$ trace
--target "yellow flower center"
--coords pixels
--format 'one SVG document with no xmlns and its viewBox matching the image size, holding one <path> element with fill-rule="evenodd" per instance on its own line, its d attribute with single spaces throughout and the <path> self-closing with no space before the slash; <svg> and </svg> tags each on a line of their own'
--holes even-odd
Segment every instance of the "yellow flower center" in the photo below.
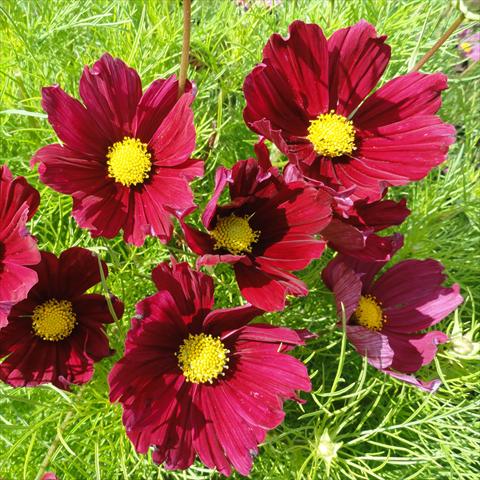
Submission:
<svg viewBox="0 0 480 480">
<path fill-rule="evenodd" d="M 258 241 L 260 235 L 260 231 L 253 231 L 248 222 L 248 216 L 243 217 L 238 217 L 232 214 L 228 217 L 218 218 L 216 228 L 210 232 L 211 237 L 215 239 L 216 242 L 214 246 L 215 249 L 226 249 L 233 254 L 237 255 L 243 252 L 252 252 L 252 244 Z"/>
<path fill-rule="evenodd" d="M 472 51 L 472 47 L 471 43 L 467 42 L 463 42 L 460 44 L 460 48 L 466 53 L 470 53 Z"/>
<path fill-rule="evenodd" d="M 147 144 L 143 143 L 139 140 L 134 138 L 124 137 L 123 141 L 117 142 L 110 146 L 107 153 L 108 175 L 116 181 L 128 187 L 133 185 L 142 184 L 149 176 L 152 164 L 151 159 L 151 155 L 147 150 Z"/>
<path fill-rule="evenodd" d="M 333 110 L 329 113 L 319 115 L 317 119 L 310 121 L 307 138 L 313 145 L 316 152 L 320 155 L 328 157 L 336 157 L 344 155 L 350 155 L 356 148 L 355 143 L 355 129 L 352 122 L 345 117 L 335 113 Z"/>
<path fill-rule="evenodd" d="M 70 336 L 76 324 L 76 314 L 74 313 L 72 303 L 66 300 L 61 300 L 51 299 L 36 307 L 33 312 L 32 319 L 32 325 L 35 335 L 47 341 L 57 341 L 62 340 Z"/>
<path fill-rule="evenodd" d="M 224 370 L 228 368 L 227 364 L 229 360 L 227 356 L 229 352 L 219 338 L 202 333 L 194 335 L 190 334 L 188 338 L 184 340 L 177 353 L 178 363 L 187 381 L 194 383 L 211 383 L 221 375 L 225 375 Z"/>
<path fill-rule="evenodd" d="M 354 315 L 359 325 L 374 331 L 380 331 L 383 327 L 383 325 L 386 320 L 379 302 L 371 295 L 367 295 L 365 296 L 361 296 L 358 307 L 356 309 Z"/>
</svg>

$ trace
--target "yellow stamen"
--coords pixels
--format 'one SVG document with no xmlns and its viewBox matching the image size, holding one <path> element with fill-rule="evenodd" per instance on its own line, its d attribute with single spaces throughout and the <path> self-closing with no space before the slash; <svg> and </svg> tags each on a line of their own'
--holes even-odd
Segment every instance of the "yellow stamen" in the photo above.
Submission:
<svg viewBox="0 0 480 480">
<path fill-rule="evenodd" d="M 221 249 L 225 249 L 235 255 L 245 252 L 251 253 L 253 243 L 257 242 L 260 236 L 260 232 L 252 230 L 248 221 L 249 217 L 245 216 L 244 218 L 235 216 L 233 213 L 228 217 L 218 218 L 216 228 L 210 232 L 211 237 L 215 239 L 216 242 L 214 246 L 216 250 Z"/>
<path fill-rule="evenodd" d="M 114 179 L 125 186 L 129 187 L 133 185 L 142 184 L 149 176 L 151 169 L 151 155 L 147 150 L 147 144 L 143 143 L 139 140 L 134 138 L 124 137 L 123 141 L 117 142 L 110 146 L 107 154 L 108 176 Z"/>
<path fill-rule="evenodd" d="M 32 319 L 32 324 L 33 330 L 36 335 L 44 340 L 51 341 L 57 341 L 62 340 L 70 336 L 77 322 L 71 301 L 51 299 L 36 307 L 33 312 Z"/>
<path fill-rule="evenodd" d="M 320 155 L 333 158 L 344 155 L 350 155 L 356 149 L 355 142 L 355 129 L 352 122 L 345 117 L 335 113 L 333 109 L 330 113 L 319 115 L 317 119 L 310 121 L 307 138 L 313 145 L 316 152 Z"/>
<path fill-rule="evenodd" d="M 471 43 L 467 42 L 462 42 L 460 45 L 460 47 L 464 52 L 468 54 L 469 53 L 472 51 L 472 47 Z"/>
<path fill-rule="evenodd" d="M 194 335 L 190 334 L 184 341 L 177 353 L 178 363 L 187 381 L 194 383 L 211 383 L 221 375 L 225 375 L 224 369 L 228 369 L 228 359 L 227 355 L 229 352 L 219 338 L 202 333 Z"/>
<path fill-rule="evenodd" d="M 386 318 L 382 310 L 381 305 L 372 295 L 367 295 L 365 296 L 361 296 L 358 307 L 355 311 L 354 316 L 359 325 L 374 331 L 380 331 L 383 327 Z"/>
</svg>

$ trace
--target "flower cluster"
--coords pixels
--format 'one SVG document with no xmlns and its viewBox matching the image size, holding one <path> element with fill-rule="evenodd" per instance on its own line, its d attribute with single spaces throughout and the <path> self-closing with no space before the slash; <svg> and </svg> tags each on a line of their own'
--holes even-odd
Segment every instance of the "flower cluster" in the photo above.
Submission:
<svg viewBox="0 0 480 480">
<path fill-rule="evenodd" d="M 284 421 L 283 401 L 302 401 L 298 394 L 312 389 L 306 366 L 290 354 L 293 348 L 304 345 L 315 333 L 251 321 L 267 312 L 282 311 L 293 297 L 307 296 L 309 287 L 295 274 L 320 258 L 327 246 L 337 253 L 318 277 L 334 294 L 338 317 L 334 321 L 368 363 L 385 374 L 431 392 L 440 386 L 439 379 L 424 381 L 414 374 L 434 359 L 438 345 L 450 340 L 441 330 L 427 330 L 447 317 L 462 301 L 458 285 L 444 286 L 444 268 L 437 260 L 403 260 L 377 276 L 404 243 L 400 233 L 383 236 L 379 232 L 402 223 L 410 214 L 405 198 L 397 201 L 387 198 L 389 188 L 420 180 L 445 160 L 456 130 L 436 116 L 447 82 L 444 74 L 407 73 L 376 87 L 390 60 L 390 47 L 365 20 L 336 32 L 328 40 L 318 25 L 296 21 L 290 24 L 288 37 L 273 34 L 264 48 L 262 61 L 245 77 L 245 124 L 260 137 L 254 148 L 255 156 L 216 170 L 214 190 L 202 213 L 200 228 L 189 215 L 196 209 L 189 183 L 203 174 L 203 161 L 191 157 L 196 143 L 192 106 L 197 88 L 189 81 L 180 95 L 176 77 L 155 80 L 144 92 L 137 72 L 108 53 L 83 71 L 79 87 L 82 103 L 55 85 L 42 89 L 42 105 L 61 143 L 44 146 L 32 156 L 42 182 L 73 199 L 72 215 L 79 226 L 89 230 L 92 237 L 115 238 L 121 231 L 126 242 L 140 247 L 149 235 L 166 244 L 171 240 L 176 217 L 187 246 L 198 256 L 196 268 L 173 260 L 159 264 L 151 273 L 157 292 L 139 301 L 125 341 L 125 352 L 109 373 L 110 401 L 121 402 L 126 433 L 139 453 L 151 451 L 153 460 L 169 469 L 186 469 L 198 458 L 208 467 L 230 476 L 233 469 L 246 476 L 267 433 Z M 122 318 L 123 304 L 118 298 L 89 291 L 108 277 L 107 266 L 87 249 L 71 247 L 59 255 L 39 250 L 26 225 L 39 206 L 39 193 L 21 177 L 14 179 L 5 165 L 0 170 L 0 360 L 0 379 L 14 387 L 51 383 L 64 390 L 92 379 L 94 363 L 113 354 L 104 326 Z M 247 304 L 214 310 L 214 281 L 199 268 L 230 263 L 240 292 Z M 267 141 L 276 146 L 288 160 L 282 170 L 272 166 Z M 337 451 L 332 447 L 327 455 L 331 462 Z"/>
</svg>

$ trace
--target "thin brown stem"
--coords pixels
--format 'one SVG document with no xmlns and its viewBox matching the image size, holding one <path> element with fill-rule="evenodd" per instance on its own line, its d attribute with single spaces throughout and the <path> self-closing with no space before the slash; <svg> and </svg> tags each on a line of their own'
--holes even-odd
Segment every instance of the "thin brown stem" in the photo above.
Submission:
<svg viewBox="0 0 480 480">
<path fill-rule="evenodd" d="M 191 24 L 191 0 L 183 0 L 183 31 L 182 52 L 180 70 L 179 75 L 178 94 L 178 98 L 184 93 L 187 75 L 187 71 L 189 62 L 190 38 Z"/>
<path fill-rule="evenodd" d="M 440 38 L 434 45 L 416 64 L 412 69 L 411 72 L 415 72 L 419 70 L 435 53 L 445 42 L 454 32 L 460 25 L 463 21 L 465 17 L 462 12 L 449 28 Z"/>
</svg>

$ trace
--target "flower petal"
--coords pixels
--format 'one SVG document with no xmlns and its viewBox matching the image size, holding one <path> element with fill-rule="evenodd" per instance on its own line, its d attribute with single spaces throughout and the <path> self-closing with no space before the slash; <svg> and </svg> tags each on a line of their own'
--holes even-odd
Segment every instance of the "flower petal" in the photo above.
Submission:
<svg viewBox="0 0 480 480">
<path fill-rule="evenodd" d="M 96 121 L 104 137 L 112 144 L 123 139 L 124 136 L 132 136 L 133 128 L 133 121 L 137 106 L 142 95 L 142 87 L 140 78 L 135 70 L 128 67 L 120 58 L 114 58 L 106 52 L 91 68 L 85 66 L 79 87 L 80 94 L 90 114 Z"/>
<path fill-rule="evenodd" d="M 384 43 L 387 36 L 378 36 L 374 27 L 364 20 L 362 20 L 353 26 L 338 30 L 328 39 L 329 63 L 329 70 L 330 108 L 342 115 L 347 116 L 352 112 L 376 85 L 380 79 L 390 59 L 390 47 Z"/>
</svg>

